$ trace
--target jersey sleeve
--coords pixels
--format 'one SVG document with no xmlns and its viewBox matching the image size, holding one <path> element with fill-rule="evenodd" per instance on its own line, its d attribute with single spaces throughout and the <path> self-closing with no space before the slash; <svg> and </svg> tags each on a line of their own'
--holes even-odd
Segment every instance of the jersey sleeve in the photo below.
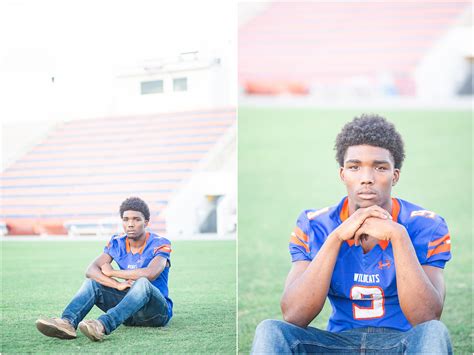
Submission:
<svg viewBox="0 0 474 355">
<path fill-rule="evenodd" d="M 172 251 L 171 247 L 171 243 L 168 239 L 164 238 L 160 238 L 157 244 L 155 246 L 154 244 L 153 253 L 153 257 L 158 256 L 158 255 L 170 260 L 170 255 Z"/>
<path fill-rule="evenodd" d="M 431 234 L 427 247 L 426 252 L 426 258 L 422 265 L 426 265 L 444 268 L 446 262 L 451 259 L 451 241 L 449 231 L 444 219 L 440 218 L 440 222 Z"/>
<path fill-rule="evenodd" d="M 116 259 L 116 257 L 118 254 L 118 249 L 117 251 L 118 243 L 116 239 L 115 240 L 116 235 L 114 235 L 106 245 L 104 248 L 103 252 L 109 255 L 114 259 Z"/>
<path fill-rule="evenodd" d="M 300 215 L 297 220 L 296 225 L 290 237 L 289 246 L 289 251 L 291 256 L 292 262 L 301 261 L 312 261 L 311 257 L 309 243 L 310 222 L 307 216 L 306 211 L 303 211 Z"/>
</svg>

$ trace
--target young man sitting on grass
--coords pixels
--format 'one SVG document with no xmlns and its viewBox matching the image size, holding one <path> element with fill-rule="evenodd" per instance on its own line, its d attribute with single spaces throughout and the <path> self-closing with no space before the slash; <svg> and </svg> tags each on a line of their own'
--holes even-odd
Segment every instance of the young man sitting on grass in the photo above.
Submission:
<svg viewBox="0 0 474 355">
<path fill-rule="evenodd" d="M 144 201 L 136 197 L 132 197 L 125 200 L 120 207 L 120 215 L 122 219 L 125 234 L 113 236 L 104 249 L 103 253 L 93 261 L 86 271 L 86 279 L 77 293 L 63 312 L 61 318 L 38 319 L 36 323 L 37 329 L 45 335 L 62 339 L 75 339 L 77 326 L 90 340 L 98 341 L 121 325 L 157 327 L 166 325 L 172 317 L 172 310 L 173 304 L 168 295 L 168 278 L 171 248 L 170 241 L 146 230 L 150 217 L 149 208 Z M 83 320 L 95 304 L 105 313 L 96 320 Z M 120 269 L 116 270 L 110 265 L 114 259 Z"/>
<path fill-rule="evenodd" d="M 391 196 L 392 187 L 398 182 L 404 155 L 403 140 L 393 125 L 378 115 L 363 115 L 344 126 L 336 140 L 336 146 L 340 177 L 347 190 L 347 195 L 336 206 L 302 212 L 290 240 L 289 248 L 293 264 L 287 278 L 281 302 L 284 321 L 264 320 L 257 328 L 252 349 L 252 353 L 336 353 L 447 354 L 452 352 L 448 331 L 440 320 L 445 296 L 444 265 L 451 257 L 449 232 L 444 219 L 432 212 L 406 201 Z M 307 326 L 323 309 L 327 297 L 333 308 L 326 331 Z"/>
</svg>

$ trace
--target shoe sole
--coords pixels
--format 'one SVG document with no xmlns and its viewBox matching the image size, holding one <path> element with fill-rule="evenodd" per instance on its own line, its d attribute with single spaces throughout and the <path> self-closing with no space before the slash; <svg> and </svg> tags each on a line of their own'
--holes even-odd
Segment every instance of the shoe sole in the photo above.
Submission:
<svg viewBox="0 0 474 355">
<path fill-rule="evenodd" d="M 61 339 L 74 339 L 77 337 L 76 334 L 71 332 L 66 329 L 61 328 L 56 325 L 45 320 L 37 320 L 36 322 L 36 326 L 39 331 L 43 334 L 49 337 L 55 337 Z"/>
<path fill-rule="evenodd" d="M 78 326 L 81 332 L 91 340 L 94 341 L 102 341 L 103 339 L 102 337 L 98 337 L 96 336 L 94 330 L 93 332 L 93 328 L 86 323 L 82 322 L 80 322 Z"/>
</svg>

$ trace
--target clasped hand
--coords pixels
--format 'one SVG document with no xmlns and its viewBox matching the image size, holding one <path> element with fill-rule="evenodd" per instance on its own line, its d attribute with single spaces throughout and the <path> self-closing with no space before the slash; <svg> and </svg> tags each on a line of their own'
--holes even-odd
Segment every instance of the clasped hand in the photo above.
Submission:
<svg viewBox="0 0 474 355">
<path fill-rule="evenodd" d="M 337 228 L 337 236 L 342 241 L 353 239 L 355 245 L 359 245 L 361 237 L 368 235 L 379 240 L 390 240 L 399 224 L 393 221 L 391 215 L 384 209 L 376 205 L 365 208 L 360 208 L 356 211 L 343 223 Z"/>
</svg>

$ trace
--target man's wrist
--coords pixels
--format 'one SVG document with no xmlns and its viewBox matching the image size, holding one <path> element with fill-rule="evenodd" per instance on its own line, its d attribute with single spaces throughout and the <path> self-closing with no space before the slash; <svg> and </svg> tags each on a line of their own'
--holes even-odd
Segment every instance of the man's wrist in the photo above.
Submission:
<svg viewBox="0 0 474 355">
<path fill-rule="evenodd" d="M 340 244 L 341 244 L 345 241 L 344 240 L 338 232 L 336 229 L 335 232 L 334 230 L 332 234 L 331 232 L 332 239 L 333 239 L 339 243 Z"/>
<path fill-rule="evenodd" d="M 409 236 L 408 235 L 406 228 L 403 225 L 396 223 L 392 229 L 391 233 L 389 234 L 389 238 L 392 243 L 394 242 L 396 243 L 403 239 L 404 239 Z"/>
</svg>

